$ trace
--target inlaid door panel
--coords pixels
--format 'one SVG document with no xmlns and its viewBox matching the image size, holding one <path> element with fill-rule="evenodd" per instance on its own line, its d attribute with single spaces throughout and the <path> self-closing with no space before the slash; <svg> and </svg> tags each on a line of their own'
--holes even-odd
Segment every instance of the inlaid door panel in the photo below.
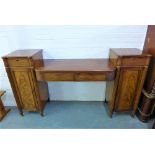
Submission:
<svg viewBox="0 0 155 155">
<path fill-rule="evenodd" d="M 18 89 L 18 93 L 23 109 L 30 111 L 34 111 L 37 110 L 37 102 L 36 98 L 35 89 L 33 82 L 33 80 L 32 76 L 33 76 L 30 69 L 26 69 L 28 70 L 14 70 L 12 71 L 12 75 L 16 84 L 16 89 Z"/>
<path fill-rule="evenodd" d="M 133 109 L 134 99 L 136 95 L 136 92 L 138 88 L 138 82 L 140 78 L 141 73 L 141 69 L 140 67 L 134 68 L 136 67 L 124 68 L 122 67 L 120 70 L 120 75 L 119 82 L 117 90 L 118 94 L 117 92 L 115 103 L 115 110 L 118 111 L 126 111 L 131 110 Z"/>
</svg>

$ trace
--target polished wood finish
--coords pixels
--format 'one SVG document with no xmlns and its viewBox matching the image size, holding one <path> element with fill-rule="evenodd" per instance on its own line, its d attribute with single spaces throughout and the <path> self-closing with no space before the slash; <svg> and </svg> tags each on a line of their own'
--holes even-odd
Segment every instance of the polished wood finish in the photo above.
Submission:
<svg viewBox="0 0 155 155">
<path fill-rule="evenodd" d="M 2 121 L 2 120 L 7 114 L 10 110 L 11 109 L 5 109 L 5 108 L 2 101 L 1 97 L 4 95 L 5 91 L 0 90 L 0 121 Z"/>
<path fill-rule="evenodd" d="M 150 63 L 149 68 L 146 79 L 144 85 L 144 90 L 142 94 L 141 93 L 141 97 L 138 108 L 137 115 L 140 120 L 144 122 L 147 122 L 154 117 L 155 117 L 155 25 L 149 25 L 147 31 L 146 37 L 145 39 L 145 43 L 143 48 L 143 52 L 144 54 L 148 54 L 152 55 L 152 57 Z"/>
<path fill-rule="evenodd" d="M 147 54 L 142 54 L 142 51 L 132 48 L 133 49 L 128 48 L 122 49 L 117 48 L 119 49 L 110 49 L 109 60 L 117 69 L 116 73 L 116 77 L 114 81 L 107 82 L 106 93 L 106 101 L 108 104 L 110 117 L 112 116 L 113 112 L 121 112 L 130 111 L 132 116 L 134 116 L 137 109 L 137 107 L 139 99 L 142 89 L 145 78 L 147 71 L 150 59 L 151 56 Z"/>
<path fill-rule="evenodd" d="M 8 76 L 13 90 L 17 105 L 18 108 L 21 115 L 23 115 L 23 110 L 28 111 L 39 111 L 42 116 L 44 107 L 45 104 L 48 99 L 48 87 L 46 82 L 45 81 L 41 82 L 36 81 L 35 70 L 34 72 L 35 67 L 39 67 L 43 66 L 44 62 L 43 64 L 42 50 L 38 49 L 34 50 L 18 50 L 11 53 L 3 57 L 3 59 Z"/>
<path fill-rule="evenodd" d="M 43 114 L 44 104 L 48 98 L 48 91 L 46 81 L 107 81 L 106 94 L 106 99 L 108 102 L 109 114 L 111 117 L 113 112 L 118 112 L 131 111 L 132 115 L 134 115 L 136 110 L 140 95 L 143 85 L 148 67 L 150 59 L 150 55 L 146 54 L 142 54 L 141 50 L 135 49 L 130 49 L 125 48 L 121 49 L 110 49 L 109 59 L 69 59 L 43 60 L 42 54 L 42 50 L 19 50 L 12 53 L 8 55 L 3 57 L 4 62 L 8 75 L 16 100 L 18 108 L 22 116 L 23 110 L 32 111 L 40 111 L 41 114 Z"/>
<path fill-rule="evenodd" d="M 44 60 L 44 62 L 45 62 L 43 67 L 39 67 L 35 69 L 36 73 L 37 80 L 40 81 L 109 81 L 114 80 L 115 76 L 115 68 L 113 67 L 112 66 L 107 59 L 72 59 L 74 60 L 65 59 L 57 60 L 59 59 L 55 60 Z"/>
</svg>

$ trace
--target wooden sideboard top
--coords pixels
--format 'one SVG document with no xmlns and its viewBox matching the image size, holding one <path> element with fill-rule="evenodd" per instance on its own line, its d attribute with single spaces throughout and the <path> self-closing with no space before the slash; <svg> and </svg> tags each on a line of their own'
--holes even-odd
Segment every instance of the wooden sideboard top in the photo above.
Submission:
<svg viewBox="0 0 155 155">
<path fill-rule="evenodd" d="M 115 68 L 111 66 L 108 59 L 45 59 L 44 61 L 44 65 L 43 67 L 39 67 L 34 70 L 39 71 L 44 71 L 42 72 L 48 71 L 52 72 L 52 71 L 56 72 L 60 71 L 61 72 L 65 71 L 74 72 L 92 72 L 114 72 L 115 70 Z"/>
<path fill-rule="evenodd" d="M 130 56 L 128 57 L 137 56 L 149 56 L 151 55 L 142 53 L 142 50 L 135 48 L 112 48 L 110 49 L 113 53 L 114 51 L 118 56 L 122 56 L 126 57 Z"/>
<path fill-rule="evenodd" d="M 44 66 L 35 68 L 36 76 L 37 80 L 40 81 L 109 81 L 114 80 L 115 76 L 115 67 L 113 67 L 109 64 L 109 60 L 107 59 L 55 59 L 52 60 L 44 60 Z"/>
<path fill-rule="evenodd" d="M 1 58 L 8 58 L 21 57 L 32 57 L 37 53 L 42 51 L 42 49 L 24 49 L 20 50 L 17 50 L 12 52 L 7 55 L 6 55 Z"/>
</svg>

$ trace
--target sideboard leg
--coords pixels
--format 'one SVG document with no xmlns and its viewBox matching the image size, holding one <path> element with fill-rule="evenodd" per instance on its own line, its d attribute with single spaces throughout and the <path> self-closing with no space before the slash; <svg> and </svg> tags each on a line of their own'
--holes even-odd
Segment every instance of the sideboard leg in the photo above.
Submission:
<svg viewBox="0 0 155 155">
<path fill-rule="evenodd" d="M 44 117 L 44 113 L 42 109 L 40 112 L 40 114 L 43 118 Z"/>
<path fill-rule="evenodd" d="M 107 102 L 106 97 L 104 101 L 106 104 Z"/>
<path fill-rule="evenodd" d="M 135 113 L 136 112 L 131 112 L 130 116 L 131 114 L 131 118 L 132 116 L 134 119 Z"/>
<path fill-rule="evenodd" d="M 109 117 L 112 118 L 113 112 L 111 111 L 109 111 Z"/>
<path fill-rule="evenodd" d="M 47 102 L 50 102 L 50 98 L 49 99 L 48 97 Z"/>
<path fill-rule="evenodd" d="M 20 112 L 20 115 L 23 116 L 24 116 L 23 112 Z"/>
<path fill-rule="evenodd" d="M 24 116 L 23 111 L 24 110 L 19 110 L 20 115 L 23 116 Z"/>
</svg>

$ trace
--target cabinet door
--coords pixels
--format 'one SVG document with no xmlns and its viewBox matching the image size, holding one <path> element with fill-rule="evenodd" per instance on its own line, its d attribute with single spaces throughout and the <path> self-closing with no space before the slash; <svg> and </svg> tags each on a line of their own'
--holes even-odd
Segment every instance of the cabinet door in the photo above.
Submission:
<svg viewBox="0 0 155 155">
<path fill-rule="evenodd" d="M 142 69 L 144 68 L 140 67 L 121 67 L 120 70 L 120 75 L 118 84 L 116 97 L 115 104 L 115 111 L 128 111 L 133 109 L 134 105 L 134 101 L 137 94 L 137 93 L 141 93 L 137 91 L 140 91 L 138 87 L 140 86 L 140 83 L 143 70 Z"/>
<path fill-rule="evenodd" d="M 31 111 L 36 111 L 38 109 L 36 97 L 34 82 L 33 77 L 34 79 L 33 74 L 31 69 L 21 69 L 17 68 L 15 69 L 11 69 L 11 73 L 15 84 L 16 90 L 20 100 L 21 105 L 24 110 Z"/>
</svg>

